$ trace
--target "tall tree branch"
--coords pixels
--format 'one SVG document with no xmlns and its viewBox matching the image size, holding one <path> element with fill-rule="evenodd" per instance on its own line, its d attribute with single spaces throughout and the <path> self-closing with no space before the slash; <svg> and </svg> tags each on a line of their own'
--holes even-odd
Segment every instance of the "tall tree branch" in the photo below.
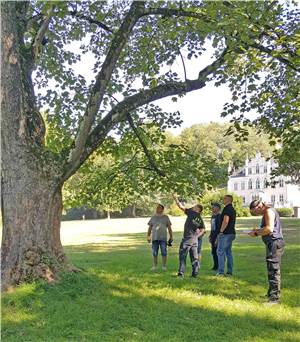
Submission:
<svg viewBox="0 0 300 342">
<path fill-rule="evenodd" d="M 149 162 L 153 169 L 158 174 L 163 177 L 165 176 L 165 172 L 159 169 L 154 159 L 148 149 L 143 139 L 139 133 L 137 127 L 136 127 L 130 114 L 126 112 L 126 116 L 130 126 L 138 139 Z"/>
<path fill-rule="evenodd" d="M 182 94 L 203 88 L 208 80 L 208 76 L 212 75 L 222 66 L 225 61 L 225 56 L 229 52 L 226 48 L 217 60 L 200 71 L 197 79 L 191 80 L 187 80 L 183 82 L 168 82 L 146 90 L 142 90 L 136 94 L 126 98 L 115 106 L 99 123 L 91 132 L 81 155 L 77 163 L 67 169 L 63 178 L 65 180 L 69 178 L 92 153 L 97 147 L 101 145 L 106 138 L 108 133 L 119 123 L 126 120 L 126 114 L 131 112 L 144 105 L 157 100 L 170 96 Z"/>
<path fill-rule="evenodd" d="M 55 6 L 53 4 L 48 11 L 48 12 L 41 24 L 41 25 L 36 35 L 32 45 L 32 49 L 33 55 L 35 59 L 37 58 L 39 54 L 40 48 L 42 46 L 43 38 L 44 38 L 49 26 L 51 19 L 52 18 Z"/>
<path fill-rule="evenodd" d="M 83 14 L 78 13 L 75 9 L 74 11 L 71 11 L 70 14 L 71 16 L 88 21 L 89 23 L 94 24 L 101 28 L 110 33 L 113 33 L 113 30 L 111 29 L 105 24 L 101 22 Z"/>
<path fill-rule="evenodd" d="M 96 81 L 91 92 L 85 113 L 79 127 L 75 141 L 74 147 L 70 152 L 68 163 L 68 168 L 69 170 L 77 167 L 80 162 L 80 157 L 83 152 L 89 132 L 100 107 L 103 97 L 115 66 L 122 51 L 129 38 L 131 32 L 139 18 L 144 8 L 145 3 L 140 1 L 134 1 L 126 15 L 120 27 L 116 33 L 111 43 L 111 45 L 101 69 L 96 78 Z"/>
</svg>

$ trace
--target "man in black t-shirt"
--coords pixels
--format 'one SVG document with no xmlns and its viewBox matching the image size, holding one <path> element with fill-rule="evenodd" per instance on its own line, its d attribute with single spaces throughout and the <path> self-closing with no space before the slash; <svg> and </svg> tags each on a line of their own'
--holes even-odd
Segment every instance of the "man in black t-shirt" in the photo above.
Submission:
<svg viewBox="0 0 300 342">
<path fill-rule="evenodd" d="M 205 229 L 203 221 L 199 213 L 202 211 L 202 206 L 198 204 L 193 206 L 192 208 L 187 209 L 180 203 L 175 195 L 172 195 L 178 207 L 183 210 L 187 217 L 184 227 L 184 231 L 183 238 L 180 245 L 179 254 L 179 265 L 178 276 L 183 277 L 185 270 L 187 253 L 188 254 L 189 252 L 192 265 L 192 277 L 197 277 L 199 270 L 198 242 L 198 238 L 200 238 L 205 234 Z"/>
<path fill-rule="evenodd" d="M 232 243 L 235 238 L 236 234 L 235 230 L 236 212 L 232 205 L 233 197 L 230 195 L 225 195 L 223 201 L 225 206 L 221 214 L 221 221 L 220 232 L 218 236 L 218 245 L 217 249 L 218 259 L 218 271 L 216 275 L 220 276 L 224 276 L 225 263 L 225 259 L 227 259 L 227 275 L 231 277 L 233 270 Z"/>
</svg>

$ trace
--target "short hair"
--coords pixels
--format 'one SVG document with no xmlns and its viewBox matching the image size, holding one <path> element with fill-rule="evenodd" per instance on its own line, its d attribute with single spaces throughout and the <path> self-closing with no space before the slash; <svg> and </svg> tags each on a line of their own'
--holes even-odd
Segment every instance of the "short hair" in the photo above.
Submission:
<svg viewBox="0 0 300 342">
<path fill-rule="evenodd" d="M 216 203 L 211 203 L 211 207 L 218 207 L 216 208 L 221 209 L 221 205 L 220 204 L 215 202 Z"/>
<path fill-rule="evenodd" d="M 164 208 L 164 205 L 163 205 L 159 203 L 158 202 L 158 206 L 160 206 L 164 211 L 165 206 Z"/>
<path fill-rule="evenodd" d="M 233 196 L 229 194 L 226 194 L 225 197 L 229 198 L 231 201 L 232 203 L 233 201 Z"/>
<path fill-rule="evenodd" d="M 263 203 L 259 200 L 253 200 L 250 204 L 249 209 L 250 207 L 250 210 L 254 209 L 256 207 L 261 203 Z"/>
<path fill-rule="evenodd" d="M 203 206 L 200 204 L 196 204 L 196 208 L 197 206 L 198 208 L 202 213 L 203 209 Z"/>
</svg>

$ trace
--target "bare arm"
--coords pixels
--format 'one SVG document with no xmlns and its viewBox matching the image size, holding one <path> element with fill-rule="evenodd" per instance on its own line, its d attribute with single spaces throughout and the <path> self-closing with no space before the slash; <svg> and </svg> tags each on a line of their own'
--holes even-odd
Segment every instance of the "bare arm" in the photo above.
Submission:
<svg viewBox="0 0 300 342">
<path fill-rule="evenodd" d="M 186 208 L 184 207 L 182 203 L 180 203 L 180 202 L 177 198 L 175 194 L 173 194 L 173 197 L 178 207 L 183 211 L 185 211 Z"/>
<path fill-rule="evenodd" d="M 149 225 L 147 235 L 147 241 L 150 242 L 151 240 L 152 225 Z"/>
<path fill-rule="evenodd" d="M 168 228 L 169 236 L 170 239 L 173 240 L 173 234 L 172 230 L 171 225 L 168 225 L 167 228 Z"/>
<path fill-rule="evenodd" d="M 251 236 L 264 236 L 268 235 L 273 232 L 275 219 L 275 213 L 271 210 L 268 209 L 265 214 L 265 226 L 261 228 L 252 229 L 254 230 L 250 233 L 248 234 Z"/>
<path fill-rule="evenodd" d="M 229 222 L 229 216 L 227 215 L 225 215 L 222 222 L 220 230 L 220 233 L 223 233 L 227 227 L 227 226 Z"/>
</svg>

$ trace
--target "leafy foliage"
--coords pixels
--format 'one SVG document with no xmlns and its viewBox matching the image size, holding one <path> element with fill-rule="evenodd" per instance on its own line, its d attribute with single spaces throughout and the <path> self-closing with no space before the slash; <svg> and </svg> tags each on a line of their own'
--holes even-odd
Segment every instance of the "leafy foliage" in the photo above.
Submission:
<svg viewBox="0 0 300 342">
<path fill-rule="evenodd" d="M 192 154 L 183 146 L 170 144 L 166 141 L 166 137 L 156 125 L 148 124 L 139 127 L 139 132 L 142 134 L 148 150 L 152 157 L 156 167 L 164 172 L 164 176 L 158 176 L 148 161 L 144 153 L 140 149 L 139 141 L 135 135 L 129 131 L 119 141 L 112 139 L 106 142 L 102 147 L 80 170 L 77 174 L 72 177 L 65 187 L 65 194 L 66 206 L 87 206 L 107 210 L 119 210 L 127 206 L 144 202 L 151 204 L 162 202 L 166 204 L 170 201 L 171 193 L 176 192 L 187 198 L 194 197 L 201 194 L 206 187 L 214 185 L 215 180 L 210 170 L 214 161 L 200 155 Z"/>
<path fill-rule="evenodd" d="M 203 214 L 207 216 L 211 215 L 211 204 L 214 203 L 218 203 L 222 206 L 224 195 L 228 194 L 226 189 L 220 189 L 218 190 L 205 192 L 203 196 L 200 200 L 200 202 L 203 206 L 204 207 Z M 229 193 L 233 196 L 233 205 L 236 211 L 237 216 L 240 217 L 246 217 L 250 216 L 250 212 L 248 208 L 243 207 L 243 203 L 241 197 L 233 193 Z"/>
<path fill-rule="evenodd" d="M 28 49 L 35 45 L 40 29 L 48 17 L 49 21 L 45 36 L 45 43 L 40 46 L 35 58 L 34 79 L 38 105 L 48 109 L 46 147 L 65 159 L 64 170 L 64 180 L 70 177 L 99 146 L 102 158 L 110 144 L 120 154 L 111 156 L 114 179 L 110 183 L 110 187 L 119 186 L 124 202 L 137 195 L 128 188 L 137 188 L 132 181 L 143 178 L 148 190 L 166 192 L 172 187 L 181 189 L 183 195 L 192 192 L 201 193 L 207 180 L 207 172 L 202 168 L 209 168 L 213 178 L 225 179 L 225 165 L 231 157 L 238 166 L 244 156 L 245 139 L 249 138 L 249 146 L 253 147 L 245 124 L 254 126 L 270 135 L 274 144 L 279 140 L 284 146 L 283 153 L 275 153 L 279 163 L 289 172 L 299 175 L 299 107 L 299 83 L 297 77 L 299 69 L 299 45 L 297 41 L 297 16 L 300 12 L 291 4 L 284 4 L 280 2 L 206 1 L 159 2 L 155 1 L 141 2 L 107 2 L 43 1 L 31 2 L 28 11 L 28 23 L 23 46 Z M 188 91 L 199 89 L 209 82 L 214 82 L 216 87 L 227 82 L 232 92 L 232 101 L 224 105 L 223 116 L 232 115 L 234 125 L 227 131 L 238 140 L 231 154 L 214 151 L 215 146 L 205 146 L 206 151 L 201 155 L 202 160 L 197 163 L 190 154 L 191 150 L 183 145 L 156 151 L 153 130 L 142 128 L 157 123 L 162 130 L 179 125 L 181 121 L 179 113 L 165 113 L 152 101 L 172 95 L 172 101 L 176 101 Z M 205 49 L 203 44 L 208 41 L 212 42 L 214 62 L 200 71 L 193 80 L 187 79 L 185 64 L 191 59 L 200 59 Z M 148 162 L 141 154 L 127 117 L 128 113 L 132 116 L 134 124 L 149 150 L 147 154 Z M 75 66 L 84 54 L 91 54 L 90 80 L 79 73 Z M 182 165 L 189 163 L 190 169 L 198 169 L 197 184 L 187 181 L 195 177 L 186 177 L 186 170 L 182 170 Z M 158 164 L 167 175 L 163 177 L 150 176 L 150 171 L 159 171 L 153 164 Z M 183 63 L 184 75 L 179 75 L 173 66 L 179 61 Z M 261 115 L 252 122 L 246 115 L 256 110 Z M 116 196 L 113 192 L 108 206 L 113 206 Z M 171 168 L 176 168 L 178 176 L 172 176 Z M 285 150 L 291 151 L 289 158 L 285 158 Z M 136 155 L 129 154 L 125 157 L 128 150 L 133 151 Z M 72 48 L 79 42 L 79 49 Z M 201 137 L 202 149 L 205 143 Z M 233 140 L 228 137 L 225 143 Z"/>
</svg>

